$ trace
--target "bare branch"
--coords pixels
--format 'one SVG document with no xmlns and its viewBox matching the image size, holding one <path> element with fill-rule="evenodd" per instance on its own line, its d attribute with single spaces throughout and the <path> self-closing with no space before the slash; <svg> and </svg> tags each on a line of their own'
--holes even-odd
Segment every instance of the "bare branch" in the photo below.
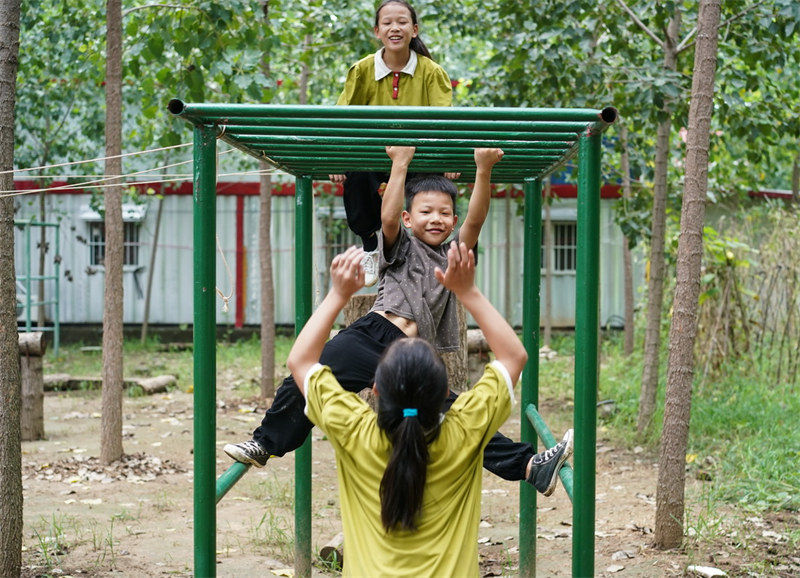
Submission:
<svg viewBox="0 0 800 578">
<path fill-rule="evenodd" d="M 133 7 L 123 11 L 122 14 L 123 17 L 135 11 L 144 9 L 153 8 L 170 8 L 182 10 L 188 10 L 192 9 L 197 10 L 201 10 L 200 8 L 193 6 L 188 6 L 167 4 L 155 3 L 153 4 L 147 4 Z"/>
<path fill-rule="evenodd" d="M 661 39 L 644 24 L 629 7 L 625 4 L 624 0 L 616 0 L 617 2 L 622 8 L 641 29 L 657 43 L 660 48 L 664 49 L 664 41 Z"/>
<path fill-rule="evenodd" d="M 732 16 L 720 24 L 720 30 L 732 22 L 738 19 L 757 8 L 759 6 L 764 3 L 764 0 L 760 0 L 753 5 L 748 7 L 736 14 Z M 695 41 L 691 41 L 697 30 L 695 26 L 680 43 L 676 49 L 676 55 L 694 46 Z"/>
</svg>

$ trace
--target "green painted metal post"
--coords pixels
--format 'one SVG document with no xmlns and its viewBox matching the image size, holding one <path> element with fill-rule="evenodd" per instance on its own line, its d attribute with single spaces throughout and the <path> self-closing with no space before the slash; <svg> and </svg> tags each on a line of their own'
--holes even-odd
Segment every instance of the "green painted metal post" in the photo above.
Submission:
<svg viewBox="0 0 800 578">
<path fill-rule="evenodd" d="M 295 211 L 296 239 L 295 260 L 295 323 L 297 334 L 312 314 L 312 275 L 313 241 L 312 237 L 313 207 L 312 180 L 308 177 L 296 177 Z M 311 436 L 309 435 L 303 444 L 295 453 L 295 577 L 311 577 L 311 463 L 312 459 Z"/>
<path fill-rule="evenodd" d="M 53 329 L 54 333 L 53 341 L 54 347 L 53 349 L 55 357 L 59 357 L 60 337 L 60 258 L 54 261 L 54 274 L 52 278 L 54 282 L 54 325 Z M 55 254 L 60 257 L 60 225 L 58 223 L 51 225 L 54 227 L 55 245 Z"/>
<path fill-rule="evenodd" d="M 194 571 L 195 577 L 212 577 L 216 575 L 215 432 L 216 414 L 215 390 L 216 384 L 216 331 L 215 308 L 216 266 L 215 246 L 216 216 L 216 128 L 204 125 L 194 128 L 194 181 L 193 198 L 194 232 L 194 326 L 193 330 L 194 352 Z"/>
<path fill-rule="evenodd" d="M 575 345 L 575 400 L 574 413 L 575 435 L 575 491 L 573 505 L 573 554 L 572 561 L 573 577 L 594 577 L 594 554 L 596 459 L 596 412 L 598 373 L 599 291 L 599 223 L 600 201 L 600 156 L 601 134 L 587 131 L 579 140 L 576 298 Z"/>
<path fill-rule="evenodd" d="M 31 250 L 32 246 L 31 237 L 31 227 L 30 222 L 25 226 L 26 242 L 26 252 L 27 256 L 26 275 L 26 332 L 32 332 L 32 313 L 31 311 L 32 307 L 31 284 L 32 277 L 31 262 Z"/>
<path fill-rule="evenodd" d="M 529 355 L 529 360 L 522 375 L 521 400 L 521 408 L 530 404 L 538 405 L 540 312 L 541 240 L 541 220 L 542 184 L 540 179 L 524 181 L 524 251 L 523 274 L 523 343 Z M 519 525 L 520 577 L 535 576 L 536 552 L 536 522 L 537 492 L 529 483 L 520 482 L 520 521 Z M 537 444 L 535 431 L 528 420 L 521 419 L 521 441 L 531 443 L 535 449 Z"/>
</svg>

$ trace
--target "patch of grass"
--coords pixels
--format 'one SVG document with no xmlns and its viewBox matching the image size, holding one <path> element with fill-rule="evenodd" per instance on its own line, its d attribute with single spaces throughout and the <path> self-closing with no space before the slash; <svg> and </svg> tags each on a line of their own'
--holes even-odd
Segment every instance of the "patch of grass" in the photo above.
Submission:
<svg viewBox="0 0 800 578">
<path fill-rule="evenodd" d="M 715 501 L 736 503 L 756 511 L 771 509 L 800 509 L 800 470 L 796 465 L 800 460 L 800 399 L 789 385 L 765 383 L 752 372 L 747 361 L 731 361 L 720 375 L 709 376 L 704 380 L 697 377 L 694 386 L 688 451 L 689 473 L 701 479 L 710 479 L 707 493 L 699 499 L 709 501 L 708 511 L 713 513 Z M 617 443 L 645 445 L 653 450 L 658 447 L 663 419 L 663 402 L 666 367 L 666 350 L 661 367 L 662 379 L 652 428 L 644 439 L 637 438 L 636 427 L 642 367 L 641 346 L 628 358 L 622 353 L 622 336 L 613 334 L 602 340 L 602 346 L 599 399 L 614 399 L 617 412 L 604 420 L 607 434 Z M 698 520 L 706 530 L 711 520 Z"/>
<path fill-rule="evenodd" d="M 294 534 L 291 526 L 285 517 L 276 514 L 268 510 L 253 528 L 251 532 L 251 541 L 253 545 L 259 548 L 266 546 L 270 548 L 271 554 L 284 560 L 289 560 L 293 557 L 294 541 Z"/>
<path fill-rule="evenodd" d="M 292 509 L 294 502 L 293 488 L 288 482 L 280 481 L 274 473 L 271 472 L 265 476 L 260 476 L 253 478 L 256 482 L 251 489 L 246 493 L 258 502 L 268 502 L 272 507 Z"/>
</svg>

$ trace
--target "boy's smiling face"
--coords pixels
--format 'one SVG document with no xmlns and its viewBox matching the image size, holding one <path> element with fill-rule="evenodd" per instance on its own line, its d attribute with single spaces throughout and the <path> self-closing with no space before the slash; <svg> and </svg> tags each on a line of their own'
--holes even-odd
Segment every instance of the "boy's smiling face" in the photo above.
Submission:
<svg viewBox="0 0 800 578">
<path fill-rule="evenodd" d="M 447 192 L 433 190 L 416 193 L 411 202 L 410 210 L 402 213 L 403 224 L 410 229 L 416 238 L 425 243 L 432 246 L 438 246 L 445 242 L 455 228 L 459 217 L 455 214 L 453 200 Z"/>
</svg>

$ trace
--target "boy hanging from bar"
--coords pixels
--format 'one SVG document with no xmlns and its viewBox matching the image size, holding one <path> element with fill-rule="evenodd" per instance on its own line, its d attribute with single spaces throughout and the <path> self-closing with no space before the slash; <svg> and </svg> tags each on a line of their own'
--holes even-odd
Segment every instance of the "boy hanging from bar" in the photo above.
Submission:
<svg viewBox="0 0 800 578">
<path fill-rule="evenodd" d="M 476 149 L 474 155 L 476 166 L 475 183 L 465 219 L 456 234 L 456 186 L 444 176 L 434 175 L 419 176 L 406 183 L 406 176 L 415 152 L 415 147 L 386 146 L 386 150 L 393 163 L 381 206 L 380 275 L 377 297 L 371 311 L 327 341 L 319 362 L 328 366 L 345 389 L 356 393 L 373 385 L 375 370 L 382 353 L 394 341 L 408 336 L 425 338 L 440 352 L 453 351 L 460 347 L 456 296 L 435 279 L 434 268 L 446 270 L 450 236 L 455 233 L 455 239 L 475 251 L 479 234 L 487 216 L 491 197 L 491 174 L 493 166 L 503 158 L 501 149 Z M 271 456 L 281 456 L 300 447 L 314 426 L 305 415 L 305 400 L 290 374 L 277 391 L 272 405 L 249 441 L 224 446 L 224 452 L 236 461 L 262 468 Z M 515 442 L 499 433 L 495 434 L 484 451 L 484 468 L 508 481 L 525 480 L 546 496 L 551 495 L 556 487 L 559 469 L 572 452 L 573 431 L 568 429 L 562 441 L 550 449 L 535 455 L 530 444 Z M 441 410 L 444 416 L 457 396 L 451 392 Z"/>
</svg>

